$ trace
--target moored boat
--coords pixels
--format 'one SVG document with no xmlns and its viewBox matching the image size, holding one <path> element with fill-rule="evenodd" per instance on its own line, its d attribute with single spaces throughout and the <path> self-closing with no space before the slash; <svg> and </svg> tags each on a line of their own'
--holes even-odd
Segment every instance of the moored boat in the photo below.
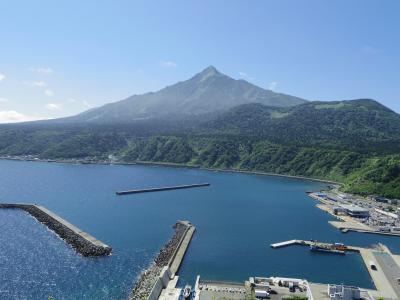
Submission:
<svg viewBox="0 0 400 300">
<path fill-rule="evenodd" d="M 191 286 L 187 285 L 186 285 L 183 291 L 183 295 L 184 299 L 190 299 L 191 293 Z"/>
<path fill-rule="evenodd" d="M 315 251 L 326 252 L 331 253 L 344 255 L 346 252 L 345 253 L 345 248 L 339 247 L 335 247 L 333 244 L 332 246 L 328 245 L 313 243 L 315 244 L 310 245 L 310 249 L 311 251 Z"/>
</svg>

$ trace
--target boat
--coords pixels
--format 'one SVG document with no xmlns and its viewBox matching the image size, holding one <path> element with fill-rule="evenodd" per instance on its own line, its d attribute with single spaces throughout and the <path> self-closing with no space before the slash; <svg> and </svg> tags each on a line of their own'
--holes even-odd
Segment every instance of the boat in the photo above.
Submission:
<svg viewBox="0 0 400 300">
<path fill-rule="evenodd" d="M 191 293 L 191 286 L 187 285 L 186 285 L 183 291 L 183 295 L 184 299 L 190 299 Z"/>
<path fill-rule="evenodd" d="M 342 247 L 344 246 L 339 246 L 320 244 L 315 243 L 310 245 L 310 249 L 311 251 L 315 251 L 326 252 L 331 253 L 344 255 L 346 252 L 345 253 L 345 248 Z"/>
</svg>

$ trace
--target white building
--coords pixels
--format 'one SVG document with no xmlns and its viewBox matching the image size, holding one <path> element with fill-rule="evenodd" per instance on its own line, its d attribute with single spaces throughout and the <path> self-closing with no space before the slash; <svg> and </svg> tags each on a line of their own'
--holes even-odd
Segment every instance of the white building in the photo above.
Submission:
<svg viewBox="0 0 400 300">
<path fill-rule="evenodd" d="M 340 285 L 336 285 L 330 284 L 328 286 L 328 296 L 329 296 L 331 300 L 357 300 L 361 299 L 361 293 L 360 288 L 356 287 Z"/>
</svg>

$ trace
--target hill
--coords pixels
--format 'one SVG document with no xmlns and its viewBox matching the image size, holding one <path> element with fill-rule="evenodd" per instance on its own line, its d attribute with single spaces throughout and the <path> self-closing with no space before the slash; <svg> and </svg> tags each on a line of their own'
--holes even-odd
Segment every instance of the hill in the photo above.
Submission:
<svg viewBox="0 0 400 300">
<path fill-rule="evenodd" d="M 201 125 L 205 132 L 212 132 L 216 134 L 230 134 L 250 136 L 262 136 L 272 141 L 284 144 L 351 150 L 355 150 L 369 153 L 374 152 L 378 154 L 400 152 L 400 115 L 377 102 L 369 99 L 361 99 L 359 100 L 324 102 L 310 102 L 292 107 L 282 108 L 270 107 L 258 104 L 250 104 L 238 106 L 223 114 L 212 121 Z"/>
</svg>

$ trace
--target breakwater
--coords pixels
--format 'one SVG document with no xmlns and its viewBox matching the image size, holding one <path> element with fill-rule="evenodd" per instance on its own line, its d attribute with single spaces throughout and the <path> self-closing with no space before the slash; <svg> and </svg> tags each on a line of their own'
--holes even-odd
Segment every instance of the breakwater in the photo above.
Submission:
<svg viewBox="0 0 400 300">
<path fill-rule="evenodd" d="M 4 204 L 0 204 L 0 209 L 22 209 L 28 213 L 57 234 L 61 238 L 74 248 L 76 251 L 84 256 L 102 256 L 111 254 L 112 248 L 91 236 L 44 207 L 42 206 L 31 204 Z"/>
<path fill-rule="evenodd" d="M 182 189 L 186 189 L 190 188 L 203 187 L 210 186 L 210 184 L 208 183 L 202 183 L 198 184 L 180 185 L 177 186 L 163 187 L 139 189 L 123 191 L 117 191 L 116 194 L 119 195 L 123 195 L 140 193 L 153 192 L 164 191 Z"/>
<path fill-rule="evenodd" d="M 162 289 L 166 287 L 170 279 L 174 277 L 179 268 L 181 262 L 192 237 L 195 230 L 195 228 L 189 221 L 178 221 L 173 227 L 175 231 L 173 236 L 161 250 L 147 269 L 141 273 L 130 295 L 129 299 L 133 300 L 144 299 L 158 299 Z"/>
</svg>

